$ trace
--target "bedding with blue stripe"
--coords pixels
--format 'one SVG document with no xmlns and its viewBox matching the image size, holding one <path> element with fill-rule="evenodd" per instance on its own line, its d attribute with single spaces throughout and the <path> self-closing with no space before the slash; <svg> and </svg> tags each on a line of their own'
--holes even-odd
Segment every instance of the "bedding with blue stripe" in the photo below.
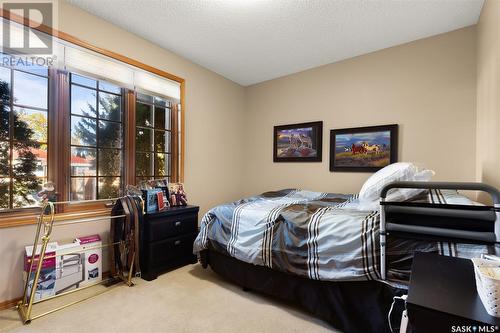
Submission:
<svg viewBox="0 0 500 333">
<path fill-rule="evenodd" d="M 203 250 L 209 248 L 233 257 L 241 261 L 317 280 L 341 281 L 380 280 L 379 235 L 379 212 L 359 209 L 360 204 L 357 195 L 326 193 L 292 189 L 270 192 L 217 206 L 205 214 L 201 221 L 200 232 L 194 244 L 194 252 L 198 253 Z M 403 282 L 408 280 L 412 254 L 416 251 L 434 252 L 449 255 L 464 257 L 472 257 L 494 251 L 487 246 L 463 244 L 430 242 L 389 237 L 387 244 L 387 256 L 389 264 L 388 279 Z M 470 200 L 454 191 L 431 190 L 411 200 L 419 202 L 459 204 L 475 204 Z"/>
</svg>

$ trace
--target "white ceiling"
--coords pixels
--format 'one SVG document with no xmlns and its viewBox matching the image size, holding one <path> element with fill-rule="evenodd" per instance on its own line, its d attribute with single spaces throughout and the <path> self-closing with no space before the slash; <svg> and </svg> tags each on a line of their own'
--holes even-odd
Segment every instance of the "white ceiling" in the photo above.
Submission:
<svg viewBox="0 0 500 333">
<path fill-rule="evenodd" d="M 66 0 L 73 4 L 142 37 L 240 84 L 245 86 L 407 42 L 457 29 L 477 23 L 484 0 L 238 0 Z"/>
</svg>

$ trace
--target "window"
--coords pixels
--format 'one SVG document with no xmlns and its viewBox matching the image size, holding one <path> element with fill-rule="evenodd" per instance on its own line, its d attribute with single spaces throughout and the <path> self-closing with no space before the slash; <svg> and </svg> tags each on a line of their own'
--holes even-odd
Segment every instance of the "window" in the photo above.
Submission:
<svg viewBox="0 0 500 333">
<path fill-rule="evenodd" d="M 43 183 L 53 183 L 56 201 L 71 201 L 71 204 L 57 205 L 58 211 L 78 211 L 84 209 L 104 208 L 104 203 L 90 203 L 85 201 L 114 198 L 122 195 L 126 184 L 135 184 L 139 180 L 155 178 L 167 178 L 173 181 L 182 181 L 182 167 L 181 96 L 183 79 L 108 51 L 77 41 L 63 34 L 53 40 L 57 61 L 46 62 L 47 67 L 38 67 L 23 62 L 44 57 L 11 56 L 0 53 L 0 157 L 0 219 L 14 209 L 38 206 Z M 33 210 L 22 210 L 15 214 L 32 216 Z"/>
<path fill-rule="evenodd" d="M 171 146 L 172 130 L 172 102 L 163 98 L 137 93 L 136 112 L 136 172 L 137 182 L 148 179 L 163 178 L 171 179 L 172 152 Z"/>
<path fill-rule="evenodd" d="M 0 210 L 29 207 L 37 205 L 37 194 L 40 190 L 43 183 L 47 181 L 48 173 L 48 113 L 49 107 L 48 103 L 49 89 L 48 79 L 49 73 L 45 67 L 18 67 L 14 68 L 0 67 Z"/>
<path fill-rule="evenodd" d="M 177 105 L 178 100 L 135 92 L 101 80 L 74 73 L 62 72 L 62 78 L 43 68 L 16 68 L 0 67 L 0 210 L 37 206 L 38 194 L 45 182 L 53 180 L 60 195 L 57 200 L 81 201 L 114 198 L 122 195 L 125 184 L 147 179 L 164 178 L 175 181 L 179 180 L 177 172 L 180 168 L 180 149 L 174 146 L 180 139 L 180 109 Z M 62 137 L 49 138 L 49 100 L 64 100 L 64 95 L 68 95 L 69 107 L 61 109 L 59 117 L 68 121 L 69 131 L 67 141 Z M 57 171 L 53 173 L 55 179 L 49 179 L 49 141 L 53 143 L 53 150 L 69 149 L 68 160 L 60 164 L 69 170 L 67 178 Z M 129 114 L 130 110 L 135 110 L 135 126 L 131 126 L 135 133 L 129 133 L 135 140 L 135 150 L 125 152 L 125 115 Z M 124 175 L 124 154 L 135 160 L 135 175 L 126 181 Z M 132 92 L 134 109 L 125 104 L 125 94 Z M 62 87 L 51 96 L 49 89 L 51 80 Z M 64 187 L 69 189 L 66 193 Z"/>
<path fill-rule="evenodd" d="M 122 165 L 123 153 L 123 128 L 122 124 L 123 114 L 123 101 L 121 88 L 109 83 L 92 79 L 75 74 L 71 74 L 70 100 L 71 124 L 70 200 L 75 201 L 115 198 L 121 196 L 123 185 L 122 179 L 123 175 Z"/>
</svg>

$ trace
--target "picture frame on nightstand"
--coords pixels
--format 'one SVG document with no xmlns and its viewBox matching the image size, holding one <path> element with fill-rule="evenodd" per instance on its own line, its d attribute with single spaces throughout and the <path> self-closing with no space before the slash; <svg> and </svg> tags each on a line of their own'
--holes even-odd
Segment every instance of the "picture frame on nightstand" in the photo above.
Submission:
<svg viewBox="0 0 500 333">
<path fill-rule="evenodd" d="M 163 193 L 162 189 L 156 188 L 154 189 L 142 190 L 146 213 L 152 213 L 158 211 L 158 193 L 164 194 Z"/>
</svg>

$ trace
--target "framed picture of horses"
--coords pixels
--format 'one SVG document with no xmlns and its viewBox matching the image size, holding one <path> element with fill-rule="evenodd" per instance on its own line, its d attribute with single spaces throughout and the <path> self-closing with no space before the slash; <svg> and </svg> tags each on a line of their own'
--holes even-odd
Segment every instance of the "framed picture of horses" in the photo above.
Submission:
<svg viewBox="0 0 500 333">
<path fill-rule="evenodd" d="M 374 172 L 392 163 L 397 162 L 398 124 L 392 124 L 390 125 L 351 128 L 330 130 L 330 171 L 363 172 Z"/>
<path fill-rule="evenodd" d="M 317 122 L 313 122 L 275 126 L 274 129 L 274 149 L 273 158 L 274 162 L 322 162 L 322 136 L 323 124 L 322 120 Z"/>
</svg>

